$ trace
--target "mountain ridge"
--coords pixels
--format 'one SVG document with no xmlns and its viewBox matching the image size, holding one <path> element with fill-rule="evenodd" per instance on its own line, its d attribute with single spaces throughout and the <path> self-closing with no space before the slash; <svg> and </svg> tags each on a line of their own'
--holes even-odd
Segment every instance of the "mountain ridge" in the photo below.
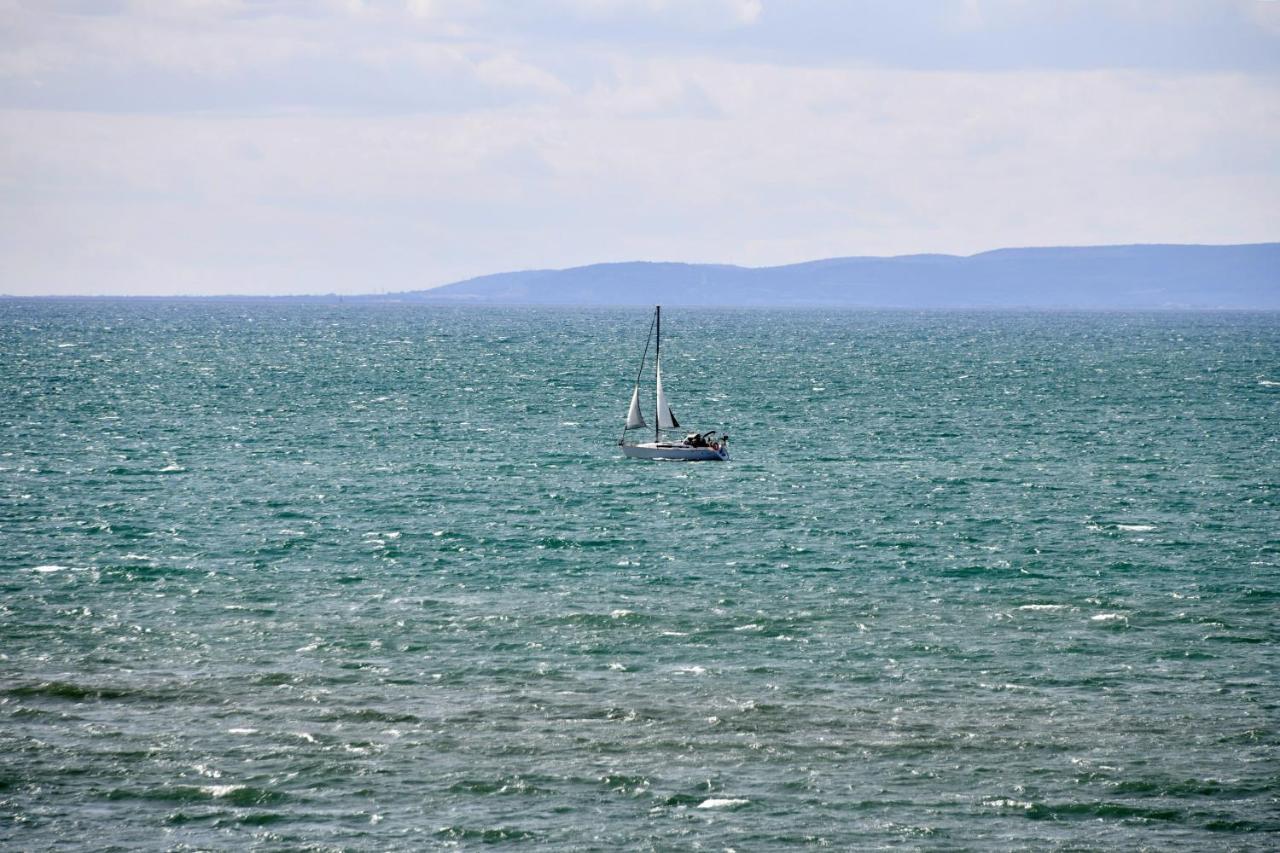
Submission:
<svg viewBox="0 0 1280 853">
<path fill-rule="evenodd" d="M 845 256 L 765 267 L 654 261 L 608 262 L 568 268 L 500 272 L 423 290 L 363 297 L 376 300 L 491 304 L 799 306 L 925 308 L 1280 308 L 1280 242 L 1230 245 L 1150 244 L 1001 248 L 965 256 L 933 253 L 886 256 Z"/>
<path fill-rule="evenodd" d="M 23 297 L 0 294 L 0 298 L 311 302 L 601 306 L 666 305 L 745 307 L 793 307 L 945 309 L 1102 309 L 1280 310 L 1280 242 L 1240 244 L 1135 244 L 999 248 L 969 255 L 922 253 L 891 256 L 840 256 L 765 267 L 670 261 L 605 262 L 561 269 L 516 270 L 488 274 L 428 289 L 350 294 L 251 295 L 245 294 L 96 296 L 78 295 Z"/>
</svg>

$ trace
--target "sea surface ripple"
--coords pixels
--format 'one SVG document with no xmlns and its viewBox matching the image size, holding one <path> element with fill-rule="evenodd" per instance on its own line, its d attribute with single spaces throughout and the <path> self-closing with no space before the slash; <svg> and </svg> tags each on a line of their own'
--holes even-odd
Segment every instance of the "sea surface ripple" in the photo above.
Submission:
<svg viewBox="0 0 1280 853">
<path fill-rule="evenodd" d="M 5 849 L 415 849 L 486 844 L 565 849 L 772 849 L 788 847 L 966 849 L 1270 849 L 1280 837 L 1276 648 L 1280 590 L 1280 316 L 1242 313 L 958 313 L 664 310 L 664 378 L 676 413 L 688 426 L 731 432 L 731 463 L 675 464 L 623 460 L 616 445 L 649 318 L 648 311 L 201 302 L 7 300 L 0 304 L 0 840 Z"/>
</svg>

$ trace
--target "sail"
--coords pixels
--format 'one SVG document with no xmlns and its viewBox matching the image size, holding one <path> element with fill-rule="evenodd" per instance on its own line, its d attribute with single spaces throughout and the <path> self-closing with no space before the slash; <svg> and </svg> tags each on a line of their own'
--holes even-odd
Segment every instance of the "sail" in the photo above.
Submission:
<svg viewBox="0 0 1280 853">
<path fill-rule="evenodd" d="M 638 395 L 638 385 L 633 391 L 626 423 L 626 429 L 632 429 L 646 427 L 647 424 L 640 410 Z"/>
<path fill-rule="evenodd" d="M 660 361 L 657 365 L 656 378 L 656 391 L 658 427 L 662 429 L 674 429 L 680 427 L 663 391 Z"/>
</svg>

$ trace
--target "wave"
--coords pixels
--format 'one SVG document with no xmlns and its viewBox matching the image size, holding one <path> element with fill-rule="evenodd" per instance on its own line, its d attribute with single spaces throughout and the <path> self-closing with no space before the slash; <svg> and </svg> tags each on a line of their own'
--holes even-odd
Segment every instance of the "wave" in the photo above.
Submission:
<svg viewBox="0 0 1280 853">
<path fill-rule="evenodd" d="M 467 779 L 456 782 L 449 786 L 448 791 L 452 793 L 459 793 L 483 795 L 534 795 L 555 793 L 553 790 L 541 787 L 529 780 L 519 776 L 513 776 L 494 779 Z"/>
<path fill-rule="evenodd" d="M 696 805 L 700 809 L 736 809 L 748 805 L 751 801 L 741 798 L 709 798 Z"/>
<path fill-rule="evenodd" d="M 316 719 L 321 722 L 339 722 L 343 721 L 358 722 L 401 723 L 419 723 L 423 720 L 417 715 L 406 713 L 398 713 L 366 708 L 367 709 L 351 709 L 333 710 L 320 716 Z"/>
<path fill-rule="evenodd" d="M 100 685 L 85 685 L 62 681 L 47 681 L 34 684 L 19 685 L 0 691 L 0 695 L 5 695 L 22 698 L 42 698 L 75 701 L 95 701 L 137 699 L 152 700 L 160 699 L 167 700 L 174 698 L 173 694 L 165 691 L 146 690 Z"/>
<path fill-rule="evenodd" d="M 281 803 L 289 799 L 285 793 L 271 789 L 244 784 L 227 784 L 223 785 L 177 785 L 138 789 L 118 788 L 106 792 L 105 798 L 112 801 L 133 800 L 191 802 L 218 800 L 237 806 L 257 806 Z"/>
<path fill-rule="evenodd" d="M 1189 816 L 1185 810 L 1178 808 L 1164 807 L 1156 808 L 1117 802 L 1100 801 L 1096 802 L 1062 803 L 1055 804 L 1034 802 L 1025 810 L 1027 817 L 1036 820 L 1060 820 L 1074 818 L 1096 818 L 1137 819 L 1145 821 L 1182 822 Z"/>
<path fill-rule="evenodd" d="M 482 844 L 494 844 L 507 842 L 528 841 L 537 841 L 540 837 L 537 833 L 527 830 L 500 827 L 479 829 L 459 826 L 446 826 L 438 829 L 435 834 L 437 838 L 450 841 L 463 841 L 478 842 Z"/>
</svg>

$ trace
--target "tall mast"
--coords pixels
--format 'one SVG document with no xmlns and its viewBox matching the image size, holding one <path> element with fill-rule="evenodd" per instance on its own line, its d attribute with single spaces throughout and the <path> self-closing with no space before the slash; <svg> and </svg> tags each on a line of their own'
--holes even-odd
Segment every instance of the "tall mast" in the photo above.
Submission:
<svg viewBox="0 0 1280 853">
<path fill-rule="evenodd" d="M 660 383 L 660 344 L 661 332 L 660 305 L 656 305 L 655 310 L 656 337 L 655 360 L 658 380 Z M 655 444 L 660 443 L 660 429 L 661 415 L 659 407 L 659 402 L 656 394 L 655 399 Z"/>
<path fill-rule="evenodd" d="M 635 379 L 633 394 L 633 400 L 638 412 L 638 394 L 639 386 L 647 360 L 647 353 L 653 342 L 655 320 L 651 320 L 651 326 L 647 333 L 645 346 Z M 619 445 L 625 444 L 627 430 L 631 429 L 630 411 L 629 410 L 627 422 L 623 429 L 622 436 L 619 441 Z M 636 427 L 647 426 L 641 417 L 640 422 Z"/>
</svg>

